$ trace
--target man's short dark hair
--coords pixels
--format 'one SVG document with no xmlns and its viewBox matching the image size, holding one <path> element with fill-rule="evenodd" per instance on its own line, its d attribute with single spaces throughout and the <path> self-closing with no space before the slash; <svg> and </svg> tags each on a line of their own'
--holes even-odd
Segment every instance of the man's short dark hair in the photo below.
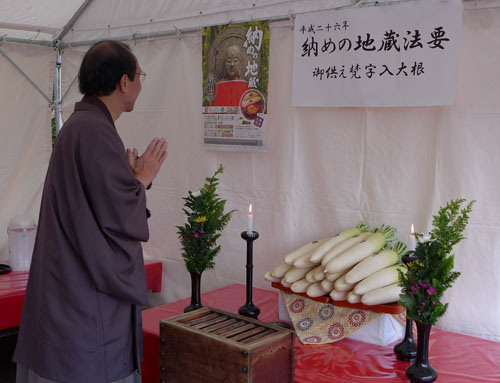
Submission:
<svg viewBox="0 0 500 383">
<path fill-rule="evenodd" d="M 125 44 L 120 42 L 108 40 L 104 40 L 93 45 L 84 56 L 79 73 L 79 90 L 83 95 L 105 96 L 109 95 L 116 89 L 121 77 L 126 73 L 132 82 L 134 80 L 137 69 L 137 64 L 136 59 L 129 47 Z"/>
</svg>

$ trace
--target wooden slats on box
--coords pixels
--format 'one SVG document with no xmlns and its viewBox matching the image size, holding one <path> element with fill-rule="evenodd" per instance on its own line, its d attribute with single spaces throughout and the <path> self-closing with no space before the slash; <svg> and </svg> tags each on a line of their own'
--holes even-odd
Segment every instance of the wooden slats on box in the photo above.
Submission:
<svg viewBox="0 0 500 383">
<path fill-rule="evenodd" d="M 204 307 L 195 311 L 160 321 L 161 377 L 162 382 L 171 383 L 192 383 L 196 382 L 213 383 L 217 382 L 232 383 L 293 383 L 295 339 L 295 333 L 290 330 L 249 318 L 208 307 Z"/>
</svg>

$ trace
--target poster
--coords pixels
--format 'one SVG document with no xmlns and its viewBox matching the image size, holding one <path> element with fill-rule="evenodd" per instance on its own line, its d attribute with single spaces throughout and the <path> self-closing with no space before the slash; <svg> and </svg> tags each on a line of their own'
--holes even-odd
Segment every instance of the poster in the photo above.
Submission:
<svg viewBox="0 0 500 383">
<path fill-rule="evenodd" d="M 266 151 L 268 77 L 269 65 L 269 21 L 256 21 L 244 23 L 214 26 L 203 28 L 203 93 L 202 106 L 203 128 L 203 142 L 206 149 L 225 150 L 256 151 Z"/>
<path fill-rule="evenodd" d="M 295 20 L 292 101 L 293 106 L 358 107 L 417 106 L 450 105 L 454 102 L 460 57 L 460 48 L 463 7 L 461 0 L 426 0 L 395 4 L 306 13 L 297 15 Z"/>
</svg>

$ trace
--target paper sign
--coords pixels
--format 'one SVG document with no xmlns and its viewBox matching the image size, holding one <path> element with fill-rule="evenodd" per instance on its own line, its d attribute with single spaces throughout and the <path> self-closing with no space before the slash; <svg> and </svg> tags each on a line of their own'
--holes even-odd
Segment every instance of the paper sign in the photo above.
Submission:
<svg viewBox="0 0 500 383">
<path fill-rule="evenodd" d="M 292 106 L 349 107 L 424 106 L 453 104 L 458 74 L 463 7 L 461 0 L 426 0 L 408 2 L 392 5 L 384 5 L 299 14 L 295 18 Z"/>
</svg>

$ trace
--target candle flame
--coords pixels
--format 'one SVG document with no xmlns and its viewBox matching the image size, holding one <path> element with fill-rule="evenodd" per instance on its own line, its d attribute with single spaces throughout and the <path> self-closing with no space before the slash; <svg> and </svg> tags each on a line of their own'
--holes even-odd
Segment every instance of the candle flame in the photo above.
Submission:
<svg viewBox="0 0 500 383">
<path fill-rule="evenodd" d="M 415 225 L 411 224 L 411 234 L 414 234 L 414 226 Z"/>
<path fill-rule="evenodd" d="M 252 213 L 252 204 L 250 203 L 248 211 L 251 216 Z"/>
</svg>

